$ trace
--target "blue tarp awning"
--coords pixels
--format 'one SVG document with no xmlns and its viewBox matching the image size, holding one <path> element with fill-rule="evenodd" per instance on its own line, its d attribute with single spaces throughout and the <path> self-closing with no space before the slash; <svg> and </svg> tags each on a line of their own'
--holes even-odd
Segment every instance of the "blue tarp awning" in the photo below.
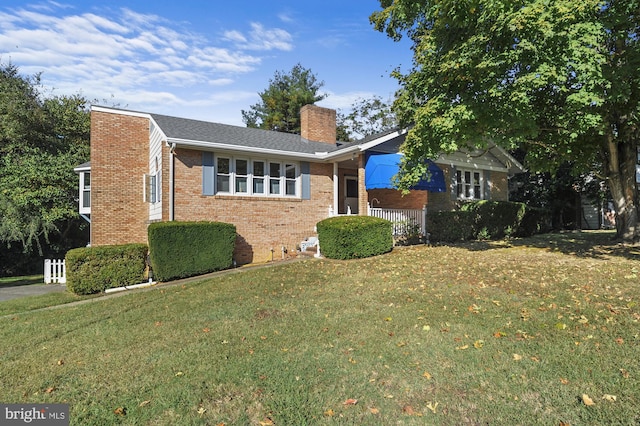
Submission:
<svg viewBox="0 0 640 426">
<path fill-rule="evenodd" d="M 393 176 L 398 173 L 401 158 L 401 154 L 388 154 L 371 152 L 367 154 L 365 169 L 365 186 L 367 190 L 374 189 L 394 189 L 393 182 Z M 443 171 L 437 165 L 431 161 L 427 159 L 430 176 L 430 181 L 422 180 L 411 189 L 425 190 L 433 192 L 445 192 L 446 188 Z"/>
</svg>

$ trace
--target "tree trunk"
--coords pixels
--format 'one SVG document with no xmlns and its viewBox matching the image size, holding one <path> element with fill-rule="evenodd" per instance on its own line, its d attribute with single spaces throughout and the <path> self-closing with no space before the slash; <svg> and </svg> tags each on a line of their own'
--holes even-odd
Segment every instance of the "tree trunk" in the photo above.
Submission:
<svg viewBox="0 0 640 426">
<path fill-rule="evenodd" d="M 607 160 L 608 184 L 613 200 L 616 216 L 617 239 L 622 242 L 631 244 L 637 242 L 640 235 L 640 229 L 638 222 L 638 216 L 636 182 L 636 169 L 637 155 L 636 144 L 619 142 L 612 134 L 608 136 L 607 146 L 608 156 Z"/>
</svg>

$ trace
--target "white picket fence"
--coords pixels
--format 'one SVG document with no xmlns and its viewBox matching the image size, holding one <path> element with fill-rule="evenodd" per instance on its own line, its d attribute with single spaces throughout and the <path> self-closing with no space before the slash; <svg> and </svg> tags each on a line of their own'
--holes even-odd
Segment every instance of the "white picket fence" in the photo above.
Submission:
<svg viewBox="0 0 640 426">
<path fill-rule="evenodd" d="M 425 236 L 427 234 L 426 225 L 426 215 L 427 211 L 426 206 L 422 209 L 399 209 L 377 208 L 368 207 L 368 214 L 370 216 L 377 217 L 391 221 L 393 225 L 393 233 L 394 237 L 405 236 L 416 231 L 421 235 Z"/>
<path fill-rule="evenodd" d="M 55 283 L 66 284 L 66 274 L 65 259 L 44 259 L 44 282 L 47 284 Z"/>
</svg>

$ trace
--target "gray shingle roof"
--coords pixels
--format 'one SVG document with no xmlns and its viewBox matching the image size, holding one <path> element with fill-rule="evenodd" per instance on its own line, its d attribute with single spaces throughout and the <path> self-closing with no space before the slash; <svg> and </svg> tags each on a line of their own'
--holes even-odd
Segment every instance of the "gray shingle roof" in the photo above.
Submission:
<svg viewBox="0 0 640 426">
<path fill-rule="evenodd" d="M 235 126 L 224 124 L 175 117 L 156 114 L 150 114 L 168 138 L 173 139 L 182 139 L 187 141 L 204 142 L 242 147 L 265 149 L 308 154 L 313 154 L 317 152 L 332 152 L 345 147 L 344 143 L 331 144 L 306 140 L 299 135 L 273 131 Z"/>
</svg>

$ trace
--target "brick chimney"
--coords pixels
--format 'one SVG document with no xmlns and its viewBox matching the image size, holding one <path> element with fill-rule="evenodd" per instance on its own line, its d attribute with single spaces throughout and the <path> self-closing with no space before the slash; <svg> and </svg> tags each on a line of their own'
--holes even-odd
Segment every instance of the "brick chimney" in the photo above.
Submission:
<svg viewBox="0 0 640 426">
<path fill-rule="evenodd" d="M 321 107 L 311 104 L 309 104 L 302 107 L 300 111 L 301 131 L 302 138 L 313 141 L 323 142 L 331 144 L 336 144 L 336 110 Z"/>
</svg>

